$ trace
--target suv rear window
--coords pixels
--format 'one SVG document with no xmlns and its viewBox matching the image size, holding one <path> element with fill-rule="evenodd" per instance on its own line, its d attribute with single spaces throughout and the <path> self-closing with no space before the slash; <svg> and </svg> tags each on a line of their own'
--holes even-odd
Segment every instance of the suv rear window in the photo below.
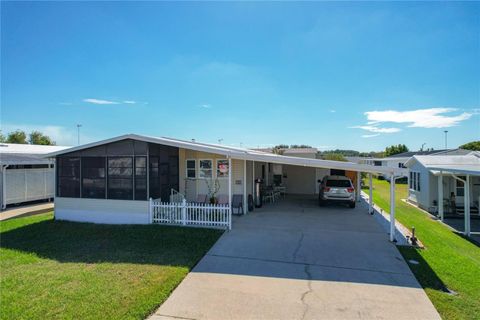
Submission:
<svg viewBox="0 0 480 320">
<path fill-rule="evenodd" d="M 342 187 L 347 188 L 351 187 L 351 184 L 349 180 L 327 180 L 326 185 L 328 187 Z"/>
</svg>

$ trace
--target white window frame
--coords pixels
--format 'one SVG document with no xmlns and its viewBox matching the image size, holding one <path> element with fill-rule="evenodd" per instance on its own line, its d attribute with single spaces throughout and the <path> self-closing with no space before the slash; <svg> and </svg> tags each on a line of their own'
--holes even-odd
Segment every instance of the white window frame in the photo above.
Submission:
<svg viewBox="0 0 480 320">
<path fill-rule="evenodd" d="M 185 162 L 185 174 L 187 179 L 196 179 L 197 177 L 198 168 L 197 167 L 197 159 L 192 159 L 192 158 L 190 159 L 186 159 Z M 188 168 L 188 162 L 193 160 L 195 165 L 193 169 L 192 168 Z M 189 177 L 188 172 L 190 170 L 194 170 L 195 174 L 195 176 L 193 177 Z"/>
<path fill-rule="evenodd" d="M 221 161 L 225 161 L 227 162 L 227 166 L 229 166 L 228 159 L 224 158 L 226 159 L 216 159 L 215 162 L 215 173 L 217 178 L 220 179 L 228 179 L 232 168 L 228 167 L 228 172 L 227 174 L 223 176 L 219 176 L 218 173 L 218 162 Z"/>
<path fill-rule="evenodd" d="M 214 171 L 214 163 L 213 159 L 199 159 L 198 162 L 198 178 L 201 179 L 213 179 L 214 177 L 213 173 Z M 206 169 L 202 169 L 201 165 L 202 161 L 210 161 L 211 163 L 211 167 L 210 169 L 211 173 L 209 177 L 202 176 L 202 170 L 208 170 Z"/>
</svg>

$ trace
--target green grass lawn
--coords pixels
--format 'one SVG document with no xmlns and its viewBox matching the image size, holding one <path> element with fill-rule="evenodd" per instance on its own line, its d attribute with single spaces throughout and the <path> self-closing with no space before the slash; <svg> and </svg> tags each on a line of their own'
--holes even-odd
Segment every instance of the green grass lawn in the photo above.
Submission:
<svg viewBox="0 0 480 320">
<path fill-rule="evenodd" d="M 441 223 L 431 218 L 425 213 L 400 200 L 407 198 L 407 185 L 397 183 L 396 188 L 397 193 L 396 204 L 396 219 L 409 228 L 415 226 L 418 238 L 425 244 L 425 249 L 419 249 L 399 247 L 399 249 L 406 260 L 413 259 L 419 261 L 420 265 L 409 265 L 416 277 L 439 312 L 443 319 L 480 319 L 480 248 L 452 231 Z M 389 213 L 389 185 L 388 181 L 374 180 L 374 190 L 373 194 L 374 202 Z M 452 295 L 445 292 L 445 288 L 455 291 L 458 295 Z"/>
<path fill-rule="evenodd" d="M 54 221 L 52 213 L 39 215 L 0 222 L 0 269 L 1 273 L 0 312 L 2 319 L 142 319 L 157 308 L 215 242 L 221 234 L 221 231 L 196 228 L 163 227 L 156 225 L 128 226 L 99 225 L 58 221 Z"/>
</svg>

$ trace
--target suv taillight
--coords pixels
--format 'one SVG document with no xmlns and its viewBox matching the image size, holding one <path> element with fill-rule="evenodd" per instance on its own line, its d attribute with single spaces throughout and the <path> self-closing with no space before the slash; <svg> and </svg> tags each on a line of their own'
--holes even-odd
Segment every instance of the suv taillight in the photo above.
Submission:
<svg viewBox="0 0 480 320">
<path fill-rule="evenodd" d="M 350 187 L 351 188 L 347 188 L 347 190 L 349 193 L 353 193 L 354 192 L 354 188 Z"/>
<path fill-rule="evenodd" d="M 324 187 L 324 192 L 329 192 L 330 191 L 330 187 Z"/>
</svg>

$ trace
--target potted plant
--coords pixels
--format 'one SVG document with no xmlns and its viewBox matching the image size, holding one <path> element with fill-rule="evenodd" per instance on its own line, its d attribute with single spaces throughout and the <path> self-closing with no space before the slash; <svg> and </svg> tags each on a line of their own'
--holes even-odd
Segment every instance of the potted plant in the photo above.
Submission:
<svg viewBox="0 0 480 320">
<path fill-rule="evenodd" d="M 220 188 L 220 184 L 218 178 L 210 180 L 205 180 L 207 185 L 209 198 L 210 204 L 218 204 L 217 193 L 219 192 Z"/>
</svg>

